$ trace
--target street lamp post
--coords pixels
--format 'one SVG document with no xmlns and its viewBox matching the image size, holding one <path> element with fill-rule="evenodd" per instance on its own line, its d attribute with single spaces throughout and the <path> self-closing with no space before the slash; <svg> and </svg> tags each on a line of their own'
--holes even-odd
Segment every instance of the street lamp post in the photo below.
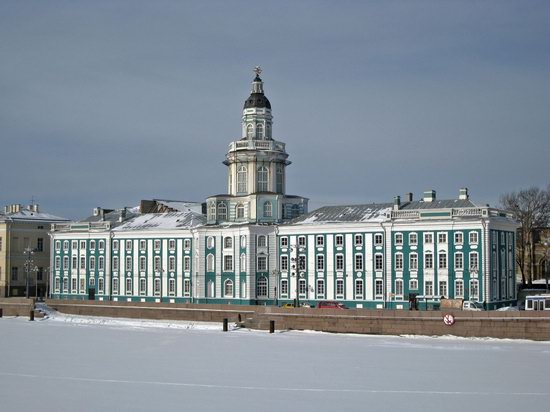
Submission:
<svg viewBox="0 0 550 412">
<path fill-rule="evenodd" d="M 545 288 L 547 294 L 549 290 L 549 270 L 548 257 L 550 244 L 549 239 L 545 240 L 543 244 L 545 249 L 544 258 L 545 284 Z"/>
</svg>

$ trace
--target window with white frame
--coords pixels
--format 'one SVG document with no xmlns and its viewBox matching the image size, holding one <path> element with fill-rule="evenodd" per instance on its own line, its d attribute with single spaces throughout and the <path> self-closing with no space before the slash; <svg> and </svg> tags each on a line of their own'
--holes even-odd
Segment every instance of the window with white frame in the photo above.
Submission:
<svg viewBox="0 0 550 412">
<path fill-rule="evenodd" d="M 86 279 L 83 277 L 81 277 L 80 280 L 80 293 L 85 293 L 86 291 Z"/>
<path fill-rule="evenodd" d="M 61 258 L 58 256 L 56 256 L 55 259 L 55 265 L 54 263 L 55 270 L 60 270 L 61 262 Z"/>
<path fill-rule="evenodd" d="M 301 271 L 305 271 L 306 269 L 306 256 L 304 255 L 299 255 L 298 258 L 298 270 Z"/>
<path fill-rule="evenodd" d="M 157 272 L 161 272 L 162 267 L 161 266 L 161 260 L 160 256 L 155 256 L 154 259 L 154 271 Z"/>
<path fill-rule="evenodd" d="M 89 259 L 89 270 L 91 271 L 95 271 L 95 257 L 93 256 L 92 255 Z"/>
<path fill-rule="evenodd" d="M 210 254 L 208 255 L 207 256 L 207 272 L 214 272 L 215 268 L 214 261 L 214 255 Z"/>
<path fill-rule="evenodd" d="M 455 298 L 463 298 L 464 296 L 464 285 L 463 280 L 459 279 L 458 278 L 455 282 Z"/>
<path fill-rule="evenodd" d="M 374 245 L 377 246 L 381 246 L 383 243 L 383 235 L 381 234 L 375 234 L 374 237 Z"/>
<path fill-rule="evenodd" d="M 225 202 L 219 202 L 218 205 L 218 219 L 221 220 L 227 220 L 227 207 Z"/>
<path fill-rule="evenodd" d="M 78 247 L 78 241 L 74 240 L 73 240 L 71 246 L 73 251 L 77 249 Z M 1 249 L 1 239 L 0 241 L 0 251 Z"/>
<path fill-rule="evenodd" d="M 68 256 L 64 256 L 63 259 L 63 269 L 65 270 L 67 270 L 71 269 L 69 267 L 69 258 Z M 95 258 L 90 258 L 93 259 Z M 91 269 L 93 270 L 92 267 Z"/>
<path fill-rule="evenodd" d="M 105 244 L 104 240 L 99 240 L 98 244 L 99 246 L 99 250 L 101 251 L 105 249 Z"/>
<path fill-rule="evenodd" d="M 438 256 L 438 268 L 441 269 L 447 269 L 447 253 L 444 251 L 439 251 Z"/>
<path fill-rule="evenodd" d="M 209 218 L 215 220 L 216 218 L 216 203 L 217 202 L 213 201 L 211 202 L 210 202 L 208 211 L 209 217 Z"/>
<path fill-rule="evenodd" d="M 190 272 L 191 268 L 190 267 L 191 260 L 190 256 L 184 256 L 183 261 L 183 268 L 184 272 Z"/>
<path fill-rule="evenodd" d="M 237 219 L 243 219 L 245 216 L 245 209 L 243 204 L 241 203 L 239 203 L 236 207 L 236 215 Z"/>
<path fill-rule="evenodd" d="M 304 236 L 299 236 L 298 239 L 298 246 L 301 247 L 305 247 L 306 245 L 306 237 Z"/>
<path fill-rule="evenodd" d="M 90 250 L 93 251 L 96 249 L 96 244 L 95 240 L 90 240 Z M 68 249 L 68 243 L 66 240 L 64 243 L 64 249 Z"/>
<path fill-rule="evenodd" d="M 424 236 L 424 243 L 429 244 L 433 243 L 433 234 L 431 233 L 425 233 Z"/>
<path fill-rule="evenodd" d="M 224 283 L 224 297 L 233 297 L 233 281 L 229 279 L 226 279 Z"/>
<path fill-rule="evenodd" d="M 409 258 L 409 270 L 413 271 L 417 271 L 418 269 L 418 257 L 417 253 L 410 253 Z"/>
<path fill-rule="evenodd" d="M 383 270 L 383 258 L 382 254 L 375 254 L 375 270 L 379 271 L 382 270 Z"/>
<path fill-rule="evenodd" d="M 175 256 L 169 256 L 168 263 L 168 270 L 171 272 L 175 271 L 176 265 L 175 260 Z"/>
<path fill-rule="evenodd" d="M 154 250 L 156 251 L 160 251 L 161 247 L 161 240 L 157 239 L 155 239 L 154 242 Z"/>
<path fill-rule="evenodd" d="M 456 254 L 455 252 L 454 266 L 455 270 L 463 270 L 463 253 L 461 252 L 457 252 Z"/>
<path fill-rule="evenodd" d="M 376 279 L 375 282 L 375 299 L 379 300 L 383 298 L 383 283 L 381 279 Z"/>
<path fill-rule="evenodd" d="M 139 240 L 139 250 L 141 251 L 145 251 L 146 249 L 146 240 Z"/>
<path fill-rule="evenodd" d="M 143 272 L 146 271 L 146 257 L 144 256 L 140 256 L 139 259 L 139 270 Z"/>
<path fill-rule="evenodd" d="M 263 207 L 263 213 L 264 217 L 272 217 L 272 203 L 269 201 L 265 201 Z"/>
<path fill-rule="evenodd" d="M 68 289 L 69 279 L 66 277 L 64 277 L 63 280 L 63 291 L 64 293 L 68 293 Z"/>
<path fill-rule="evenodd" d="M 307 288 L 306 281 L 305 279 L 300 279 L 299 282 L 299 293 L 300 297 L 306 297 Z"/>
<path fill-rule="evenodd" d="M 318 279 L 317 282 L 317 298 L 324 298 L 325 296 L 325 283 L 324 279 Z"/>
<path fill-rule="evenodd" d="M 344 269 L 344 258 L 343 254 L 338 254 L 335 256 L 336 266 L 336 270 L 339 271 L 343 271 Z"/>
<path fill-rule="evenodd" d="M 112 290 L 115 295 L 119 293 L 119 279 L 117 278 L 113 278 L 112 283 Z"/>
<path fill-rule="evenodd" d="M 112 246 L 113 244 L 113 250 L 114 252 L 118 252 L 119 248 L 119 241 L 117 240 L 113 240 Z"/>
<path fill-rule="evenodd" d="M 125 247 L 127 251 L 131 251 L 132 247 L 132 241 L 130 240 L 126 240 L 126 242 L 124 243 L 126 243 Z"/>
<path fill-rule="evenodd" d="M 317 271 L 324 271 L 325 265 L 325 256 L 320 254 L 316 256 L 316 265 Z"/>
<path fill-rule="evenodd" d="M 170 239 L 168 242 L 170 252 L 171 251 L 175 251 L 176 247 L 176 241 L 174 239 Z"/>
<path fill-rule="evenodd" d="M 85 240 L 81 240 L 80 243 L 80 249 L 85 249 L 86 247 L 86 242 Z"/>
<path fill-rule="evenodd" d="M 469 267 L 470 271 L 477 271 L 478 269 L 478 253 L 476 252 L 471 252 L 469 256 Z"/>
<path fill-rule="evenodd" d="M 126 256 L 125 269 L 127 271 L 131 271 L 132 269 L 132 258 L 130 256 Z"/>
<path fill-rule="evenodd" d="M 257 139 L 264 139 L 264 128 L 263 124 L 259 123 L 261 124 L 257 124 L 256 129 L 256 135 Z"/>
<path fill-rule="evenodd" d="M 286 255 L 282 255 L 280 258 L 280 267 L 281 271 L 288 271 L 288 256 Z"/>
<path fill-rule="evenodd" d="M 418 290 L 418 280 L 416 279 L 410 279 L 409 282 L 409 289 L 412 290 Z"/>
<path fill-rule="evenodd" d="M 80 268 L 81 270 L 85 270 L 86 268 L 86 258 L 85 256 L 81 256 L 80 259 Z"/>
<path fill-rule="evenodd" d="M 231 255 L 224 255 L 224 265 L 223 270 L 227 272 L 229 271 L 233 271 L 233 256 Z"/>
<path fill-rule="evenodd" d="M 282 280 L 281 281 L 281 292 L 280 290 L 281 296 L 286 297 L 288 294 L 288 280 L 284 279 Z"/>
<path fill-rule="evenodd" d="M 471 301 L 472 300 L 478 300 L 479 298 L 479 283 L 477 279 L 474 279 L 470 280 L 470 289 L 469 293 Z"/>
<path fill-rule="evenodd" d="M 175 294 L 175 279 L 171 278 L 170 277 L 168 284 L 168 291 L 170 296 L 174 296 Z"/>
<path fill-rule="evenodd" d="M 103 277 L 99 277 L 98 282 L 98 292 L 99 294 L 103 294 L 104 292 L 104 279 Z"/>
<path fill-rule="evenodd" d="M 185 239 L 184 238 L 183 243 L 184 250 L 189 251 L 191 247 L 191 240 L 189 239 Z"/>
<path fill-rule="evenodd" d="M 396 233 L 394 238 L 395 240 L 395 244 L 396 246 L 400 246 L 403 245 L 403 234 L 401 233 Z"/>
<path fill-rule="evenodd" d="M 267 237 L 264 235 L 259 235 L 258 238 L 257 243 L 258 247 L 266 247 L 267 245 Z"/>
<path fill-rule="evenodd" d="M 91 287 L 95 287 L 95 278 L 92 274 L 91 277 L 89 279 L 89 286 Z"/>
<path fill-rule="evenodd" d="M 354 242 L 356 247 L 361 247 L 363 244 L 363 235 L 359 234 L 356 234 L 354 237 Z"/>
<path fill-rule="evenodd" d="M 71 293 L 77 293 L 77 278 L 73 277 L 71 280 Z"/>
<path fill-rule="evenodd" d="M 258 256 L 257 265 L 257 270 L 260 271 L 264 272 L 267 271 L 267 257 L 265 256 Z"/>
<path fill-rule="evenodd" d="M 438 243 L 447 243 L 447 234 L 445 233 L 438 233 Z"/>
<path fill-rule="evenodd" d="M 58 239 L 56 242 L 55 240 L 55 250 L 58 251 L 61 249 L 61 243 Z"/>
<path fill-rule="evenodd" d="M 412 245 L 417 245 L 418 241 L 418 238 L 417 233 L 409 233 L 409 244 Z"/>
<path fill-rule="evenodd" d="M 246 193 L 247 191 L 247 170 L 245 166 L 240 166 L 237 171 L 237 192 L 240 193 Z"/>
<path fill-rule="evenodd" d="M 114 256 L 113 259 L 113 271 L 118 271 L 119 269 L 119 258 L 118 256 Z"/>
<path fill-rule="evenodd" d="M 454 243 L 457 244 L 463 244 L 463 233 L 461 232 L 455 232 L 454 235 Z"/>
<path fill-rule="evenodd" d="M 72 263 L 71 268 L 73 269 L 77 269 L 77 256 L 73 256 L 72 258 L 72 262 L 70 263 Z"/>
<path fill-rule="evenodd" d="M 257 284 L 257 296 L 260 297 L 267 297 L 268 293 L 268 282 L 266 277 L 261 275 L 258 279 Z"/>
<path fill-rule="evenodd" d="M 288 237 L 281 237 L 280 242 L 281 249 L 282 248 L 287 248 L 288 246 Z"/>
<path fill-rule="evenodd" d="M 403 269 L 403 254 L 401 253 L 396 253 L 395 256 L 395 270 L 400 271 L 404 270 Z"/>
<path fill-rule="evenodd" d="M 426 252 L 424 258 L 424 268 L 427 269 L 433 269 L 433 254 L 430 252 Z"/>
<path fill-rule="evenodd" d="M 447 281 L 443 280 L 440 280 L 439 283 L 439 296 L 442 297 L 446 297 L 448 296 Z"/>
<path fill-rule="evenodd" d="M 183 286 L 183 293 L 185 297 L 186 297 L 190 296 L 191 286 L 191 284 L 190 279 L 184 279 Z"/>
<path fill-rule="evenodd" d="M 207 248 L 210 249 L 214 247 L 214 238 L 213 236 L 209 236 L 207 239 Z"/>
<path fill-rule="evenodd" d="M 425 283 L 425 291 L 424 293 L 425 297 L 432 297 L 434 293 L 433 288 L 433 281 L 429 280 L 426 280 Z"/>
<path fill-rule="evenodd" d="M 262 166 L 258 168 L 257 173 L 257 186 L 258 184 L 257 191 L 260 192 L 267 192 L 268 190 L 268 171 L 267 167 L 263 166 Z"/>
<path fill-rule="evenodd" d="M 159 296 L 161 293 L 161 279 L 159 278 L 155 278 L 154 281 L 154 292 L 155 296 Z"/>
<path fill-rule="evenodd" d="M 343 299 L 344 297 L 344 283 L 343 279 L 337 279 L 336 282 L 336 298 L 339 299 Z"/>
<path fill-rule="evenodd" d="M 362 271 L 363 269 L 363 254 L 356 254 L 354 264 L 355 262 L 355 270 L 358 271 Z"/>
<path fill-rule="evenodd" d="M 233 241 L 232 237 L 225 237 L 224 239 L 223 246 L 224 244 L 224 249 L 231 249 L 233 245 Z"/>
<path fill-rule="evenodd" d="M 316 243 L 317 247 L 323 247 L 324 245 L 324 236 L 322 235 L 317 235 L 316 238 Z"/>
<path fill-rule="evenodd" d="M 254 136 L 254 128 L 253 124 L 247 124 L 246 129 L 246 136 L 249 138 L 253 138 Z"/>
<path fill-rule="evenodd" d="M 478 232 L 472 231 L 473 232 L 469 232 L 469 243 L 472 244 L 477 244 L 478 242 Z"/>
<path fill-rule="evenodd" d="M 360 299 L 364 298 L 363 297 L 364 289 L 364 283 L 362 279 L 356 279 L 355 282 L 355 298 Z"/>
<path fill-rule="evenodd" d="M 132 280 L 131 278 L 127 278 L 126 281 L 126 294 L 128 295 L 132 294 Z"/>
<path fill-rule="evenodd" d="M 343 235 L 336 235 L 335 238 L 335 246 L 339 247 L 343 246 Z"/>
<path fill-rule="evenodd" d="M 104 269 L 104 258 L 105 260 L 104 256 L 100 256 L 98 259 L 98 269 L 99 271 L 103 271 Z"/>
<path fill-rule="evenodd" d="M 401 279 L 397 279 L 395 282 L 395 297 L 398 299 L 403 299 L 403 280 Z"/>
</svg>

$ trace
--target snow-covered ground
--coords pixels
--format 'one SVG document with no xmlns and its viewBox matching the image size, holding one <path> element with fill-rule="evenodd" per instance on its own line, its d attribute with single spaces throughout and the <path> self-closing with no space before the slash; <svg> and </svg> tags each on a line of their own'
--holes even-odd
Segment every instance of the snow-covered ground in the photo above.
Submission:
<svg viewBox="0 0 550 412">
<path fill-rule="evenodd" d="M 265 332 L 236 329 L 223 333 L 219 324 L 143 321 L 53 314 L 45 319 L 31 322 L 24 318 L 0 318 L 0 411 L 97 411 L 101 410 L 132 411 L 176 410 L 181 411 L 375 411 L 498 411 L 547 410 L 550 403 L 550 343 L 486 339 L 480 339 L 343 335 L 308 332 L 279 332 L 272 335 Z"/>
</svg>

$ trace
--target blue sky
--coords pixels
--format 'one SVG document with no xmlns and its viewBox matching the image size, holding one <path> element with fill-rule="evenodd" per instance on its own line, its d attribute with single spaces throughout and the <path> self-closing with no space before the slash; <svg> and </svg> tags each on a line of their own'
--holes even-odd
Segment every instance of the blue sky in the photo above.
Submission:
<svg viewBox="0 0 550 412">
<path fill-rule="evenodd" d="M 273 106 L 275 139 L 286 142 L 292 164 L 288 169 L 287 193 L 310 197 L 310 210 L 321 205 L 391 201 L 395 195 L 413 192 L 417 199 L 424 190 L 436 189 L 440 198 L 455 198 L 460 187 L 469 187 L 473 201 L 496 204 L 500 194 L 532 185 L 545 186 L 549 183 L 550 131 L 550 2 L 544 1 L 280 1 L 274 2 L 194 1 L 4 1 L 0 3 L 0 138 L 3 146 L 0 203 L 28 203 L 33 195 L 45 211 L 72 218 L 84 218 L 94 206 L 113 207 L 137 205 L 140 199 L 163 198 L 201 201 L 209 195 L 226 192 L 226 168 L 222 164 L 229 142 L 239 139 L 242 104 L 249 93 L 253 66 L 262 65 L 266 93 Z"/>
</svg>

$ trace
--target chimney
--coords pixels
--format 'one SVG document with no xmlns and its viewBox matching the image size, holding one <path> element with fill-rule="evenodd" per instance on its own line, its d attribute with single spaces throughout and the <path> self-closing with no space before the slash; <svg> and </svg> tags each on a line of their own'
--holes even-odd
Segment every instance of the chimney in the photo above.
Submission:
<svg viewBox="0 0 550 412">
<path fill-rule="evenodd" d="M 394 201 L 393 210 L 399 210 L 400 206 L 400 196 L 396 196 L 395 198 L 394 196 Z"/>
<path fill-rule="evenodd" d="M 37 204 L 33 204 L 33 210 L 35 213 L 39 213 L 39 205 Z"/>
<path fill-rule="evenodd" d="M 119 222 L 123 222 L 126 218 L 127 208 L 125 207 L 121 210 L 119 218 Z"/>
<path fill-rule="evenodd" d="M 13 213 L 19 213 L 21 209 L 21 205 L 19 204 L 14 204 L 13 207 Z"/>
<path fill-rule="evenodd" d="M 459 191 L 459 199 L 462 200 L 469 200 L 469 196 L 468 189 L 466 188 L 461 188 Z"/>
<path fill-rule="evenodd" d="M 408 202 L 412 202 L 413 200 L 413 193 L 411 192 L 407 193 L 406 192 L 405 199 Z"/>
<path fill-rule="evenodd" d="M 432 202 L 436 200 L 436 191 L 432 189 L 433 190 L 426 191 L 424 192 L 424 196 L 423 198 L 424 202 Z"/>
<path fill-rule="evenodd" d="M 101 211 L 101 208 L 99 207 L 97 207 L 93 209 L 93 216 L 99 216 Z"/>
<path fill-rule="evenodd" d="M 6 214 L 10 213 L 10 208 L 7 204 L 4 208 L 4 213 Z"/>
</svg>

